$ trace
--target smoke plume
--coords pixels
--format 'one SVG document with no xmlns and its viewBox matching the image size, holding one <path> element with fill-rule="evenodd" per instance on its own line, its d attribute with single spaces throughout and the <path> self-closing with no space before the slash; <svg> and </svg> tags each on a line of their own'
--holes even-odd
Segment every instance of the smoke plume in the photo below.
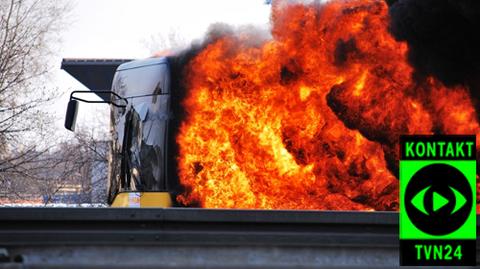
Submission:
<svg viewBox="0 0 480 269">
<path fill-rule="evenodd" d="M 415 69 L 417 78 L 421 79 L 432 75 L 448 86 L 463 85 L 468 86 L 473 97 L 480 98 L 480 1 L 474 0 L 390 0 L 386 2 L 390 5 L 389 12 L 391 17 L 390 30 L 397 40 L 407 42 L 409 46 L 409 60 Z"/>
</svg>

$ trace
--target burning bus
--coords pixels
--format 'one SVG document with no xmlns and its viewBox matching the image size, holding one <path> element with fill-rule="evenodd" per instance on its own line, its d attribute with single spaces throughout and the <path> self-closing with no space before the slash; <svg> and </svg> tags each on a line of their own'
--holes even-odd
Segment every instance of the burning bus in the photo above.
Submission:
<svg viewBox="0 0 480 269">
<path fill-rule="evenodd" d="M 415 57 L 415 44 L 394 19 L 405 11 L 406 4 L 396 7 L 394 2 L 354 0 L 304 4 L 279 2 L 272 6 L 271 34 L 269 38 L 261 38 L 255 33 L 239 33 L 225 29 L 214 29 L 203 43 L 177 55 L 132 61 L 82 62 L 109 70 L 105 76 L 92 70 L 79 72 L 82 61 L 64 60 L 63 68 L 72 74 L 111 105 L 111 130 L 113 141 L 111 148 L 109 202 L 114 206 L 181 206 L 215 208 L 351 210 L 393 211 L 398 209 L 398 137 L 402 134 L 478 134 L 479 130 L 475 91 L 478 79 L 465 70 L 466 78 L 445 76 L 446 70 L 430 69 Z M 67 112 L 66 127 L 72 130 L 78 101 L 83 101 L 74 91 Z"/>
<path fill-rule="evenodd" d="M 298 2 L 278 0 L 272 2 L 271 31 L 268 35 L 216 25 L 203 41 L 182 52 L 141 60 L 64 59 L 61 67 L 101 98 L 98 102 L 85 98 L 86 92 L 72 92 L 64 127 L 73 131 L 79 102 L 110 103 L 111 157 L 109 163 L 109 203 L 114 207 L 156 207 L 152 208 L 53 209 L 5 208 L 0 210 L 0 265 L 44 267 L 71 267 L 78 264 L 97 268 L 136 267 L 294 268 L 371 267 L 394 268 L 400 263 L 411 265 L 409 257 L 421 263 L 430 260 L 434 265 L 475 264 L 475 257 L 480 255 L 476 241 L 478 217 L 475 211 L 479 192 L 475 190 L 476 166 L 479 150 L 479 120 L 477 107 L 480 90 L 480 1 L 456 0 L 344 0 Z M 446 168 L 409 156 L 416 167 L 410 170 L 410 179 L 403 174 L 399 191 L 399 158 L 403 162 L 409 154 L 400 151 L 399 144 L 416 143 L 419 136 L 409 136 L 409 141 L 398 141 L 403 134 L 468 134 L 468 164 L 461 169 L 468 172 L 468 180 Z M 433 181 L 442 182 L 443 193 Z"/>
</svg>

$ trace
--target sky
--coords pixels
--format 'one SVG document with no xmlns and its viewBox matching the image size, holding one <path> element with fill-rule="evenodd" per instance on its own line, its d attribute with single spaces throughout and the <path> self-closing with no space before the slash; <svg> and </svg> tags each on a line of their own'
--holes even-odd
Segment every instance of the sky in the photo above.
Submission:
<svg viewBox="0 0 480 269">
<path fill-rule="evenodd" d="M 224 23 L 235 26 L 251 25 L 264 28 L 269 26 L 270 6 L 265 4 L 265 0 L 113 0 L 74 0 L 71 12 L 67 18 L 68 22 L 61 34 L 62 42 L 56 56 L 52 82 L 53 86 L 59 88 L 64 94 L 57 99 L 50 108 L 56 119 L 55 126 L 58 130 L 58 136 L 63 137 L 71 136 L 68 131 L 63 128 L 64 117 L 69 95 L 72 90 L 87 90 L 84 86 L 60 68 L 62 58 L 117 58 L 140 59 L 150 57 L 156 49 L 166 49 L 169 45 L 169 36 L 175 36 L 176 43 L 188 45 L 191 41 L 202 38 L 212 23 Z M 108 105 L 98 105 L 81 103 L 76 125 L 92 129 L 105 124 L 105 130 L 96 130 L 100 133 L 106 132 L 108 128 Z"/>
</svg>

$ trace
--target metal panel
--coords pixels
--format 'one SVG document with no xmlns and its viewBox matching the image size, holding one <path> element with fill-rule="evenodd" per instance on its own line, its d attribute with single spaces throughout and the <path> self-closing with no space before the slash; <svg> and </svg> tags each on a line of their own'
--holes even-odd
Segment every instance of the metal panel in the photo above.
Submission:
<svg viewBox="0 0 480 269">
<path fill-rule="evenodd" d="M 126 59 L 62 59 L 61 69 L 63 69 L 88 88 L 93 91 L 110 90 L 115 72 L 118 66 L 132 60 Z M 107 94 L 100 94 L 99 96 L 105 100 L 109 100 L 110 96 Z"/>
<path fill-rule="evenodd" d="M 148 209 L 113 209 L 3 208 L 0 212 L 0 248 L 5 247 L 9 252 L 12 260 L 20 261 L 27 268 L 132 268 L 307 268 L 393 268 L 398 266 L 398 214 L 393 212 L 288 211 L 240 210 L 223 210 L 184 208 Z"/>
<path fill-rule="evenodd" d="M 386 212 L 326 212 L 304 211 L 221 210 L 182 208 L 150 209 L 60 209 L 56 208 L 30 209 L 0 209 L 0 245 L 10 246 L 14 245 L 57 244 L 67 245 L 84 244 L 90 245 L 111 243 L 140 244 L 180 244 L 271 245 L 291 245 L 295 246 L 332 245 L 387 246 L 396 247 L 398 243 L 398 214 Z"/>
</svg>

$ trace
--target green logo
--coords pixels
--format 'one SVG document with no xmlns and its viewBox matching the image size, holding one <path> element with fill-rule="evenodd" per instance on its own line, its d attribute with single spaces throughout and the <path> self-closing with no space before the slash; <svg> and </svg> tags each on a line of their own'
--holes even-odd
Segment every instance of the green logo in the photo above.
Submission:
<svg viewBox="0 0 480 269">
<path fill-rule="evenodd" d="M 425 194 L 431 187 L 430 185 L 421 191 L 413 198 L 411 202 L 416 209 L 425 214 L 428 215 L 430 214 L 425 210 Z M 433 192 L 433 211 L 436 212 L 442 208 L 450 202 L 447 198 L 436 192 Z M 455 194 L 455 207 L 451 214 L 455 213 L 467 203 L 466 197 L 458 191 L 452 187 L 450 187 L 451 191 Z"/>
<path fill-rule="evenodd" d="M 400 221 L 401 265 L 475 265 L 476 213 L 476 157 L 475 136 L 402 136 L 400 146 L 401 151 L 400 168 Z M 456 255 L 451 257 L 447 255 L 448 249 L 453 250 Z"/>
</svg>

